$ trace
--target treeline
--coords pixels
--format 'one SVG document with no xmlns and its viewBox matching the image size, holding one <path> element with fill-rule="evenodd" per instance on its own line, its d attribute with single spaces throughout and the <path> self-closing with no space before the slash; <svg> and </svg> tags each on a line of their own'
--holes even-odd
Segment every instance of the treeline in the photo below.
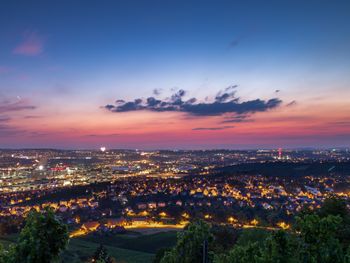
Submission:
<svg viewBox="0 0 350 263">
<path fill-rule="evenodd" d="M 191 222 L 184 230 L 178 233 L 177 242 L 174 247 L 160 250 L 154 259 L 154 263 L 296 263 L 350 263 L 350 213 L 345 200 L 333 197 L 326 200 L 320 209 L 314 211 L 304 210 L 295 218 L 295 222 L 291 228 L 287 230 L 236 229 L 227 225 L 212 225 L 202 221 Z M 66 249 L 69 239 L 68 229 L 54 213 L 50 208 L 42 212 L 31 211 L 26 219 L 26 223 L 20 234 L 16 243 L 6 248 L 0 247 L 0 263 L 48 263 L 59 262 L 60 254 Z M 108 253 L 104 247 L 100 246 L 87 262 L 110 263 L 116 262 Z"/>
<path fill-rule="evenodd" d="M 295 218 L 295 222 L 292 228 L 288 230 L 268 231 L 255 231 L 255 234 L 251 234 L 251 230 L 246 230 L 240 231 L 227 227 L 211 225 L 202 221 L 199 221 L 189 224 L 186 229 L 178 234 L 177 243 L 173 248 L 165 249 L 159 251 L 154 262 L 159 263 L 268 263 L 350 263 L 350 214 L 345 202 L 341 199 L 333 197 L 326 200 L 321 208 L 316 211 L 304 210 Z"/>
</svg>

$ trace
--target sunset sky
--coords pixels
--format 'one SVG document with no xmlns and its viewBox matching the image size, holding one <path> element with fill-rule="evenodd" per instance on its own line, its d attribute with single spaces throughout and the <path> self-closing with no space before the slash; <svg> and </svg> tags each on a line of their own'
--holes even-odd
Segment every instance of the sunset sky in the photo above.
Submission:
<svg viewBox="0 0 350 263">
<path fill-rule="evenodd" d="M 189 1 L 132 1 L 2 1 L 0 8 L 0 148 L 69 148 L 94 149 L 99 147 L 141 149 L 211 149 L 215 148 L 244 149 L 251 148 L 350 147 L 350 1 Z"/>
</svg>

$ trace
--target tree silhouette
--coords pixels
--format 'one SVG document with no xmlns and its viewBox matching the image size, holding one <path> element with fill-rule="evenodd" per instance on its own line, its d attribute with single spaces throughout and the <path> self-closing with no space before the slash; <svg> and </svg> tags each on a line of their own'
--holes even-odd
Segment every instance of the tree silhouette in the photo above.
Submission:
<svg viewBox="0 0 350 263">
<path fill-rule="evenodd" d="M 109 255 L 107 250 L 101 243 L 100 245 L 96 250 L 93 256 L 93 262 L 106 263 L 113 263 L 115 262 L 113 258 Z"/>
<path fill-rule="evenodd" d="M 160 263 L 203 263 L 203 246 L 206 241 L 210 247 L 213 240 L 213 237 L 210 231 L 210 225 L 202 221 L 198 221 L 188 225 L 186 229 L 182 232 L 178 233 L 177 243 L 174 248 L 167 252 L 165 254 Z"/>
<path fill-rule="evenodd" d="M 60 221 L 55 215 L 52 209 L 47 209 L 43 212 L 31 211 L 26 219 L 26 223 L 19 236 L 17 243 L 14 248 L 14 261 L 24 263 L 50 263 L 57 259 L 61 251 L 66 247 L 69 238 L 67 228 L 68 227 L 60 222 Z"/>
</svg>

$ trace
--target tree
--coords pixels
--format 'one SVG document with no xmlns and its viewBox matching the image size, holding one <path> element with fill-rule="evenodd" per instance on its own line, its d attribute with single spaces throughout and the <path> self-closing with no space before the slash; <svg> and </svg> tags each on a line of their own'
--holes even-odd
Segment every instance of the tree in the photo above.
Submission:
<svg viewBox="0 0 350 263">
<path fill-rule="evenodd" d="M 11 246 L 10 245 L 9 249 L 4 249 L 1 243 L 0 246 L 0 263 L 6 263 L 13 262 L 13 247 Z"/>
<path fill-rule="evenodd" d="M 329 216 L 322 218 L 315 214 L 310 215 L 305 215 L 303 218 L 299 217 L 296 218 L 296 229 L 299 233 L 300 243 L 300 251 L 303 262 L 334 263 L 340 262 L 339 263 L 343 262 L 343 253 L 342 248 L 339 241 L 336 236 L 336 233 L 340 226 L 342 219 L 338 216 L 329 215 Z"/>
<path fill-rule="evenodd" d="M 153 263 L 160 263 L 166 252 L 170 252 L 171 249 L 169 248 L 162 248 L 157 251 L 155 256 L 153 260 Z"/>
<path fill-rule="evenodd" d="M 347 250 L 347 252 L 344 259 L 344 263 L 350 263 L 350 245 Z"/>
<path fill-rule="evenodd" d="M 114 260 L 108 253 L 106 248 L 101 244 L 100 245 L 96 250 L 93 257 L 93 262 L 106 263 L 113 263 L 114 261 Z"/>
<path fill-rule="evenodd" d="M 338 228 L 336 235 L 339 239 L 345 251 L 350 244 L 350 212 L 345 201 L 345 200 L 342 199 L 336 196 L 332 196 L 332 197 L 326 199 L 321 207 L 318 212 L 319 216 L 321 217 L 325 217 L 329 215 L 340 216 L 342 220 L 342 224 L 341 228 Z"/>
<path fill-rule="evenodd" d="M 239 234 L 239 230 L 236 229 L 231 226 L 224 225 L 213 225 L 211 232 L 213 234 L 214 240 L 213 245 L 215 253 L 221 253 L 226 251 L 232 248 L 237 241 Z"/>
<path fill-rule="evenodd" d="M 269 231 L 262 229 L 254 228 L 250 228 L 252 229 L 244 229 L 238 238 L 237 243 L 239 245 L 243 245 L 243 246 L 248 244 L 257 242 L 259 245 L 263 245 L 264 241 L 268 238 L 270 234 Z"/>
<path fill-rule="evenodd" d="M 318 214 L 322 217 L 324 217 L 330 215 L 339 216 L 343 219 L 349 217 L 349 211 L 344 200 L 336 196 L 331 196 L 325 200 L 318 212 Z"/>
<path fill-rule="evenodd" d="M 214 263 L 258 263 L 262 262 L 261 259 L 262 255 L 261 250 L 261 248 L 257 242 L 253 242 L 255 243 L 250 243 L 246 245 L 241 245 L 243 246 L 238 245 L 234 246 L 227 254 L 216 255 L 214 259 Z"/>
<path fill-rule="evenodd" d="M 20 235 L 14 249 L 14 261 L 24 263 L 50 263 L 57 259 L 61 251 L 66 247 L 69 238 L 68 233 L 67 226 L 61 223 L 59 219 L 55 215 L 52 209 L 47 208 L 44 212 L 31 211 L 26 219 L 26 223 L 20 234 Z"/>
<path fill-rule="evenodd" d="M 178 233 L 177 243 L 174 248 L 167 252 L 165 254 L 160 263 L 199 263 L 203 262 L 203 244 L 207 241 L 209 247 L 212 245 L 213 237 L 210 231 L 210 225 L 202 221 L 197 221 L 197 222 L 189 224 L 186 229 L 182 232 Z"/>
<path fill-rule="evenodd" d="M 247 244 L 239 245 L 234 246 L 227 254 L 216 255 L 213 263 L 294 263 L 298 262 L 298 253 L 295 253 L 295 249 L 296 245 L 292 240 L 288 233 L 282 230 L 272 233 L 270 233 L 266 239 L 262 243 L 254 242 L 248 242 Z"/>
<path fill-rule="evenodd" d="M 262 251 L 261 262 L 268 263 L 294 263 L 299 262 L 298 244 L 296 240 L 293 240 L 292 236 L 287 233 L 287 232 L 283 230 L 278 231 L 273 233 L 265 240 L 264 245 Z"/>
</svg>

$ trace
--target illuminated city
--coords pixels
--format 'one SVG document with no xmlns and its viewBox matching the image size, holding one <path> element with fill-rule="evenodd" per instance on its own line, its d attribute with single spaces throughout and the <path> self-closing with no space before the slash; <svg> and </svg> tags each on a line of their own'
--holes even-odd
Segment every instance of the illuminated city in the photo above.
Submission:
<svg viewBox="0 0 350 263">
<path fill-rule="evenodd" d="M 326 197 L 334 194 L 348 199 L 350 195 L 349 187 L 350 153 L 348 149 L 316 150 L 259 150 L 166 151 L 109 150 L 103 148 L 94 151 L 38 150 L 4 150 L 0 152 L 1 168 L 1 219 L 9 223 L 14 219 L 23 219 L 32 208 L 39 210 L 47 206 L 53 207 L 73 229 L 83 227 L 94 222 L 92 231 L 101 231 L 101 222 L 108 218 L 106 228 L 111 229 L 117 226 L 123 227 L 164 225 L 165 228 L 177 227 L 187 221 L 192 217 L 220 223 L 230 222 L 240 227 L 248 226 L 252 224 L 268 227 L 279 227 L 281 218 L 288 222 L 296 212 L 306 205 L 313 209 L 319 206 Z M 71 236 L 88 233 L 88 231 L 73 232 Z M 271 211 L 279 211 L 271 219 Z M 261 222 L 256 220 L 254 214 L 261 218 Z"/>
<path fill-rule="evenodd" d="M 350 0 L 273 1 L 203 0 L 73 0 L 2 0 L 0 7 L 0 263 L 350 263 Z"/>
</svg>

